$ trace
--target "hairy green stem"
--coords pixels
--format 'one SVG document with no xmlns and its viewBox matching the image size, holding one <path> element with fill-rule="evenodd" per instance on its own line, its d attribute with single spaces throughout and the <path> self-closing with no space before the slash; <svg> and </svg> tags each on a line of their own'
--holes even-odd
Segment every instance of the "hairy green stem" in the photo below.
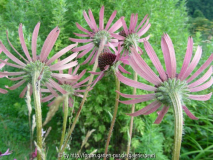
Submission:
<svg viewBox="0 0 213 160">
<path fill-rule="evenodd" d="M 78 110 L 75 118 L 72 124 L 71 128 L 68 132 L 68 134 L 66 138 L 62 148 L 59 154 L 58 160 L 60 160 L 63 153 L 69 140 L 74 129 L 79 117 L 85 101 L 88 94 L 90 87 L 91 89 L 90 84 L 92 83 L 94 76 L 94 74 L 91 74 L 90 76 L 89 83 L 88 81 L 89 86 L 87 87 L 82 100 L 80 106 Z M 106 45 L 106 37 L 103 37 L 100 43 L 100 44 L 97 55 L 94 66 L 93 67 L 92 73 L 93 72 L 95 72 L 98 66 L 98 58 L 100 54 L 103 51 L 104 47 L 105 43 Z"/>
<path fill-rule="evenodd" d="M 174 134 L 174 144 L 172 160 L 179 160 L 181 144 L 182 139 L 183 123 L 183 117 L 182 106 L 181 102 L 180 97 L 179 97 L 177 92 L 172 92 L 174 93 L 170 93 L 169 95 L 172 101 L 174 113 L 175 120 L 174 121 L 174 127 L 175 125 Z"/>
<path fill-rule="evenodd" d="M 108 135 L 107 142 L 106 140 L 106 145 L 104 154 L 106 155 L 108 151 L 108 148 L 110 140 L 112 133 L 116 118 L 118 108 L 119 100 L 119 93 L 116 92 L 115 105 L 114 110 L 113 117 L 110 128 Z M 116 89 L 116 90 L 120 92 L 120 82 L 116 76 L 115 74 Z M 106 160 L 106 156 L 105 155 L 104 160 Z"/>
<path fill-rule="evenodd" d="M 36 118 L 37 135 L 37 143 L 38 147 L 42 150 L 42 114 L 41 109 L 40 92 L 40 80 L 38 80 L 38 78 L 40 74 L 40 72 L 36 71 L 35 71 L 32 78 L 32 84 L 33 92 L 34 102 Z M 37 160 L 42 160 L 41 155 L 38 151 L 37 156 Z"/>
<path fill-rule="evenodd" d="M 62 135 L 61 136 L 60 148 L 60 150 L 62 146 L 64 141 L 66 129 L 67 122 L 68 112 L 68 95 L 69 94 L 65 95 L 64 108 L 63 123 Z"/>
<path fill-rule="evenodd" d="M 127 146 L 127 150 L 126 155 L 127 155 L 126 160 L 128 160 L 128 156 L 130 152 L 131 143 L 132 135 L 133 126 L 134 118 L 132 115 L 130 121 L 129 133 L 129 137 Z M 133 41 L 134 47 L 135 47 L 137 52 L 138 52 L 138 48 L 137 43 L 136 41 Z M 132 113 L 136 112 L 135 111 L 135 104 L 132 104 L 131 114 Z M 134 72 L 134 80 L 137 81 L 137 74 L 138 73 Z M 136 88 L 133 88 L 133 95 L 136 95 Z"/>
</svg>

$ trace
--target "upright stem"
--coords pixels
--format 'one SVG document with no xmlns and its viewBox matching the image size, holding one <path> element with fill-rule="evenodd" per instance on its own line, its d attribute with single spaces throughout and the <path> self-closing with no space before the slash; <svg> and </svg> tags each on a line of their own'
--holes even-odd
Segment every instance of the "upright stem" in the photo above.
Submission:
<svg viewBox="0 0 213 160">
<path fill-rule="evenodd" d="M 71 127 L 71 128 L 68 133 L 68 136 L 67 136 L 62 148 L 60 152 L 60 155 L 62 155 L 65 149 L 71 135 L 74 129 L 77 122 L 82 109 L 87 96 L 90 88 L 90 84 L 92 83 L 94 76 L 95 75 L 91 74 L 90 76 L 89 83 L 88 81 L 89 86 L 87 87 L 82 100 L 76 116 Z M 104 48 L 104 46 L 106 43 L 106 37 L 103 37 L 100 43 L 100 44 L 97 55 L 94 66 L 93 65 L 93 69 L 92 72 L 95 72 L 98 66 L 98 57 Z M 58 157 L 58 160 L 62 159 L 60 158 L 62 157 Z"/>
<path fill-rule="evenodd" d="M 130 121 L 129 136 L 127 148 L 127 153 L 126 151 L 127 156 L 126 160 L 128 160 L 130 149 L 131 144 L 132 134 L 133 126 L 134 118 L 132 115 Z M 137 53 L 138 51 L 138 49 L 137 42 L 133 40 L 134 48 L 135 46 Z M 134 113 L 135 111 L 135 104 L 132 104 L 132 108 L 131 112 Z M 134 72 L 134 80 L 137 81 L 137 74 L 138 73 Z M 136 93 L 136 88 L 133 88 L 133 95 L 137 94 Z"/>
<path fill-rule="evenodd" d="M 116 118 L 118 108 L 119 100 L 119 94 L 116 92 L 115 104 L 113 117 L 110 128 L 108 135 L 107 142 L 106 140 L 105 154 L 106 155 L 108 151 L 108 148 L 110 140 L 112 133 Z M 116 90 L 119 91 L 120 91 L 120 82 L 116 76 L 115 75 L 116 86 Z M 106 156 L 104 158 L 104 160 L 106 160 Z"/>
<path fill-rule="evenodd" d="M 60 150 L 62 146 L 64 141 L 66 129 L 67 122 L 68 112 L 68 93 L 65 97 L 64 105 L 64 109 L 63 124 L 62 134 L 61 137 L 60 148 Z"/>
<path fill-rule="evenodd" d="M 172 160 L 179 160 L 181 144 L 182 138 L 183 122 L 183 115 L 181 102 L 180 98 L 176 92 L 172 92 L 174 93 L 170 93 L 169 95 L 172 101 L 174 113 L 175 120 L 174 123 L 175 128 L 174 131 L 174 144 Z"/>
<path fill-rule="evenodd" d="M 41 150 L 42 152 L 42 114 L 41 109 L 40 92 L 40 80 L 39 82 L 38 78 L 40 74 L 40 72 L 36 71 L 35 71 L 33 76 L 32 81 L 33 92 L 34 102 L 36 118 L 37 135 L 37 144 L 38 146 Z M 41 155 L 38 151 L 37 156 L 37 160 L 42 160 Z"/>
</svg>

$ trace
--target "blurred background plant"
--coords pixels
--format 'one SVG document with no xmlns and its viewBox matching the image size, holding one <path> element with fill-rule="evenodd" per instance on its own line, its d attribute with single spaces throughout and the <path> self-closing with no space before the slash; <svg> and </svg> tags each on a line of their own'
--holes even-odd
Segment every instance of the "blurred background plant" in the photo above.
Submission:
<svg viewBox="0 0 213 160">
<path fill-rule="evenodd" d="M 69 38 L 77 38 L 73 33 L 80 33 L 74 23 L 77 22 L 88 30 L 88 27 L 83 17 L 83 10 L 91 9 L 97 21 L 100 8 L 103 4 L 105 7 L 105 20 L 109 19 L 109 17 L 114 10 L 118 11 L 115 21 L 124 15 L 128 26 L 131 13 L 138 13 L 139 21 L 147 14 L 150 18 L 151 28 L 145 36 L 151 35 L 149 41 L 158 55 L 162 55 L 160 44 L 161 38 L 164 32 L 169 34 L 174 44 L 179 70 L 184 57 L 188 36 L 192 36 L 194 40 L 195 46 L 201 45 L 203 50 L 201 65 L 205 61 L 213 50 L 212 41 L 212 22 L 213 2 L 206 0 L 136 0 L 110 0 L 102 2 L 99 0 L 89 0 L 85 1 L 81 0 L 51 0 L 47 1 L 33 0 L 0 0 L 0 39 L 9 48 L 6 38 L 6 30 L 8 30 L 10 39 L 15 48 L 20 52 L 22 51 L 17 32 L 19 24 L 23 23 L 23 30 L 28 49 L 30 47 L 31 32 L 39 20 L 41 24 L 38 42 L 38 53 L 47 35 L 55 26 L 59 26 L 61 32 L 53 50 L 50 55 L 72 43 Z M 90 130 L 95 129 L 84 148 L 80 152 L 90 153 L 97 149 L 97 153 L 103 153 L 106 140 L 113 112 L 115 92 L 115 84 L 111 83 L 113 76 L 108 75 L 99 82 L 90 93 L 72 136 L 72 142 L 67 153 L 77 153 L 86 134 Z M 3 158 L 7 160 L 14 158 L 18 159 L 29 158 L 30 150 L 30 133 L 28 125 L 28 112 L 25 100 L 17 97 L 23 88 L 18 89 L 13 91 L 9 91 L 6 95 L 0 94 L 0 151 L 4 151 L 8 148 L 14 152 L 9 156 Z M 184 132 L 181 153 L 181 159 L 213 159 L 213 112 L 211 104 L 213 104 L 213 98 L 205 102 L 189 102 L 187 105 L 189 108 L 199 120 L 195 121 L 186 117 L 184 121 Z M 158 115 L 154 113 L 148 116 L 141 116 L 134 118 L 133 138 L 130 153 L 139 153 L 156 154 L 157 159 L 171 159 L 171 154 L 173 142 L 173 128 L 171 128 L 173 122 L 172 113 L 167 114 L 160 125 L 152 124 Z M 131 106 L 120 104 L 118 110 L 117 117 L 108 153 L 114 154 L 125 153 L 127 144 L 130 119 L 125 113 L 131 113 Z M 47 148 L 47 159 L 55 160 L 57 156 L 55 146 L 59 145 L 63 119 L 62 116 L 63 111 L 61 108 L 48 125 L 43 130 L 47 130 L 50 125 L 52 130 L 46 140 Z M 14 83 L 5 78 L 0 78 L 0 88 L 4 88 L 4 84 L 10 86 Z M 125 86 L 121 83 L 121 93 L 132 93 L 132 88 Z M 47 103 L 42 104 L 43 116 L 45 118 L 48 111 Z M 80 67 L 79 73 L 86 68 L 89 72 L 93 67 L 88 65 L 84 65 Z M 146 103 L 136 104 L 136 111 L 146 106 Z M 75 102 L 76 111 L 81 100 L 77 98 Z M 5 70 L 14 71 L 12 67 L 5 66 Z M 144 94 L 146 91 L 137 91 L 137 94 Z M 83 62 L 86 57 L 79 59 L 79 63 Z M 5 55 L 1 53 L 1 59 L 6 59 Z M 148 57 L 144 51 L 142 58 Z M 67 57 L 71 53 L 67 53 L 63 58 Z M 164 57 L 158 56 L 162 61 Z M 153 66 L 150 60 L 150 66 Z M 137 80 L 143 82 L 143 79 Z M 210 92 L 206 91 L 203 94 Z"/>
</svg>

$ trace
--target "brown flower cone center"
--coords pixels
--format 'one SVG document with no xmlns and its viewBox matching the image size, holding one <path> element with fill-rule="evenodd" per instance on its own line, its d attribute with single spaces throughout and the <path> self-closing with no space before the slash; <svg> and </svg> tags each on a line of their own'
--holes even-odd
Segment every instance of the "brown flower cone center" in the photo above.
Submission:
<svg viewBox="0 0 213 160">
<path fill-rule="evenodd" d="M 98 65 L 101 71 L 103 71 L 106 66 L 108 65 L 112 66 L 112 65 L 116 58 L 116 55 L 108 52 L 105 52 L 101 54 L 100 55 L 98 59 Z"/>
</svg>

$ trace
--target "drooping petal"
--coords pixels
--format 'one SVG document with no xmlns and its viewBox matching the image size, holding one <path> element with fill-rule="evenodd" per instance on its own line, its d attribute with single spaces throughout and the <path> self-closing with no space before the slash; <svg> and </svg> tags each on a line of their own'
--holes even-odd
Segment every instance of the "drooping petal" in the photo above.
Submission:
<svg viewBox="0 0 213 160">
<path fill-rule="evenodd" d="M 154 123 L 154 124 L 158 124 L 161 123 L 162 120 L 164 116 L 167 112 L 169 108 L 170 107 L 164 106 L 162 110 L 160 112 L 157 118 Z"/>
<path fill-rule="evenodd" d="M 81 85 L 82 84 L 83 84 L 89 80 L 90 78 L 90 76 L 80 82 L 75 84 L 73 87 L 75 88 Z"/>
<path fill-rule="evenodd" d="M 117 13 L 117 11 L 114 11 L 110 17 L 105 28 L 105 30 L 109 30 L 107 29 L 109 28 Z"/>
<path fill-rule="evenodd" d="M 2 64 L 0 64 L 0 68 L 2 68 L 5 64 L 16 68 L 24 68 L 22 66 L 13 64 L 12 63 L 8 63 L 7 60 L 1 60 L 0 58 L 0 62 L 2 62 Z"/>
<path fill-rule="evenodd" d="M 40 22 L 38 23 L 37 24 L 34 29 L 32 36 L 32 45 L 31 43 L 32 53 L 33 61 L 37 60 L 36 59 L 36 55 L 37 43 L 37 39 L 39 31 L 40 26 Z"/>
<path fill-rule="evenodd" d="M 0 69 L 4 67 L 6 64 L 8 60 L 9 59 L 1 60 L 0 58 L 0 62 L 2 62 L 0 65 Z M 0 51 L 0 53 L 1 53 L 1 52 Z"/>
<path fill-rule="evenodd" d="M 23 98 L 24 97 L 27 90 L 27 85 L 22 91 L 19 96 L 21 98 Z"/>
<path fill-rule="evenodd" d="M 139 28 L 140 28 L 145 21 L 147 19 L 148 15 L 146 15 L 138 26 L 136 30 L 136 32 L 137 32 Z"/>
<path fill-rule="evenodd" d="M 113 37 L 119 40 L 125 40 L 125 37 L 122 36 L 115 33 L 111 33 L 112 37 Z"/>
<path fill-rule="evenodd" d="M 121 17 L 121 20 L 125 34 L 128 35 L 129 34 L 128 29 L 128 28 L 124 19 L 124 17 Z"/>
<path fill-rule="evenodd" d="M 141 89 L 149 91 L 155 91 L 156 89 L 155 87 L 141 83 L 127 78 L 122 75 L 118 70 L 116 73 L 116 75 L 120 82 L 121 81 L 123 83 L 132 87 Z"/>
<path fill-rule="evenodd" d="M 187 48 L 185 56 L 181 70 L 178 76 L 178 78 L 182 77 L 184 73 L 188 67 L 192 56 L 193 50 L 193 41 L 192 37 L 189 37 L 188 40 Z"/>
<path fill-rule="evenodd" d="M 92 87 L 91 85 L 92 89 L 96 84 L 96 83 L 102 79 L 104 75 L 104 72 L 100 72 L 102 73 L 92 82 Z"/>
<path fill-rule="evenodd" d="M 93 31 L 95 30 L 92 23 L 91 22 L 86 12 L 84 10 L 83 13 L 84 18 L 89 26 Z"/>
<path fill-rule="evenodd" d="M 63 55 L 67 52 L 71 50 L 73 47 L 77 46 L 78 43 L 74 44 L 73 44 L 66 47 L 58 52 L 48 60 L 46 64 L 49 65 L 57 59 Z"/>
<path fill-rule="evenodd" d="M 0 72 L 0 75 L 8 76 L 21 75 L 27 73 L 25 72 Z"/>
<path fill-rule="evenodd" d="M 210 99 L 212 95 L 212 93 L 208 93 L 210 94 L 202 95 L 188 95 L 190 99 L 201 101 L 206 101 Z"/>
<path fill-rule="evenodd" d="M 0 88 L 0 93 L 5 94 L 8 92 L 7 90 Z"/>
<path fill-rule="evenodd" d="M 118 20 L 114 23 L 114 25 L 107 31 L 110 33 L 112 33 L 118 30 L 122 25 L 122 23 L 120 19 Z"/>
<path fill-rule="evenodd" d="M 139 38 L 140 37 L 146 33 L 149 29 L 151 26 L 151 24 L 149 24 L 145 27 L 147 28 L 142 28 L 138 33 Z"/>
<path fill-rule="evenodd" d="M 93 49 L 94 45 L 90 45 L 90 46 L 78 55 L 78 58 L 80 58 L 87 54 L 89 52 Z"/>
<path fill-rule="evenodd" d="M 88 11 L 90 19 L 96 33 L 98 30 L 97 25 L 94 18 L 92 11 L 89 9 L 89 11 Z"/>
<path fill-rule="evenodd" d="M 213 78 L 210 79 L 210 80 L 202 85 L 192 88 L 188 89 L 191 91 L 189 92 L 196 92 L 204 90 L 210 87 L 211 85 L 212 87 L 213 82 Z"/>
<path fill-rule="evenodd" d="M 81 39 L 70 38 L 68 39 L 74 42 L 83 43 L 85 43 L 93 41 L 93 39 Z"/>
<path fill-rule="evenodd" d="M 98 50 L 97 50 L 94 55 L 91 61 L 90 61 L 89 65 L 92 65 L 95 61 L 98 54 Z"/>
<path fill-rule="evenodd" d="M 52 73 L 51 76 L 53 76 L 53 77 L 58 79 L 59 78 L 63 78 L 72 80 L 77 78 L 77 76 L 76 75 L 64 74 Z"/>
<path fill-rule="evenodd" d="M 43 100 L 40 101 L 45 102 L 49 101 L 54 98 L 54 95 L 51 95 L 47 96 L 41 99 Z"/>
<path fill-rule="evenodd" d="M 66 94 L 67 93 L 64 89 L 60 87 L 60 85 L 51 79 L 49 81 L 54 87 L 55 88 L 60 92 L 63 94 Z"/>
<path fill-rule="evenodd" d="M 188 85 L 189 88 L 192 88 L 197 86 L 203 83 L 207 80 L 209 79 L 209 78 L 212 74 L 212 68 L 211 66 L 208 70 L 201 78 L 194 82 Z"/>
<path fill-rule="evenodd" d="M 8 51 L 1 41 L 0 42 L 0 47 L 5 54 L 13 61 L 18 64 L 24 67 L 26 66 L 26 65 L 13 55 Z"/>
<path fill-rule="evenodd" d="M 163 79 L 164 81 L 167 80 L 167 77 L 162 65 L 161 64 L 161 63 L 158 58 L 158 57 L 152 47 L 149 42 L 144 42 L 144 46 L 148 55 L 151 60 L 153 64 L 157 70 L 162 80 Z"/>
<path fill-rule="evenodd" d="M 118 67 L 120 71 L 124 73 L 131 74 L 131 73 L 127 71 L 120 65 Z"/>
<path fill-rule="evenodd" d="M 204 64 L 187 80 L 187 83 L 191 82 L 193 80 L 204 70 L 209 66 L 209 63 L 210 65 L 213 60 L 213 54 L 210 55 L 210 56 Z"/>
<path fill-rule="evenodd" d="M 154 112 L 159 108 L 160 108 L 162 104 L 160 102 L 159 104 L 152 108 L 148 111 L 143 114 L 144 115 L 148 115 Z"/>
<path fill-rule="evenodd" d="M 79 64 L 76 68 L 75 66 L 75 70 L 73 71 L 73 75 L 77 75 L 76 74 L 80 66 Z M 67 73 L 70 74 L 72 73 Z"/>
<path fill-rule="evenodd" d="M 82 64 L 83 65 L 87 63 L 91 58 L 94 54 L 95 50 L 96 52 L 98 51 L 94 48 L 92 52 L 90 54 Z"/>
<path fill-rule="evenodd" d="M 132 32 L 134 28 L 133 29 L 134 21 L 134 14 L 132 12 L 130 19 L 129 33 L 133 33 Z"/>
<path fill-rule="evenodd" d="M 193 115 L 188 109 L 186 106 L 183 106 L 183 109 L 185 112 L 191 119 L 195 120 L 199 119 Z"/>
<path fill-rule="evenodd" d="M 23 76 L 19 77 L 13 78 L 7 78 L 10 80 L 15 81 L 23 79 Z"/>
<path fill-rule="evenodd" d="M 30 58 L 29 52 L 26 45 L 23 34 L 22 25 L 21 23 L 19 26 L 19 36 L 21 45 L 24 52 L 26 56 L 29 61 L 32 61 L 31 56 Z"/>
<path fill-rule="evenodd" d="M 14 85 L 10 87 L 5 87 L 11 90 L 14 90 L 20 86 L 24 83 L 25 83 L 26 80 L 21 80 L 21 81 Z"/>
<path fill-rule="evenodd" d="M 129 98 L 143 98 L 145 96 L 143 95 L 135 95 L 125 94 L 118 91 L 115 92 L 119 93 L 122 97 Z M 154 94 L 148 94 L 146 95 L 152 96 L 156 95 Z"/>
<path fill-rule="evenodd" d="M 100 10 L 99 17 L 99 29 L 102 30 L 104 29 L 104 6 L 102 6 Z"/>
<path fill-rule="evenodd" d="M 77 36 L 82 37 L 89 37 L 89 35 L 85 34 L 73 33 Z"/>
<path fill-rule="evenodd" d="M 59 66 L 54 67 L 50 66 L 50 70 L 52 71 L 63 70 L 68 69 L 77 65 L 78 65 L 78 62 L 76 61 L 72 61 L 74 62 L 71 62 L 67 64 Z"/>
<path fill-rule="evenodd" d="M 183 80 L 187 78 L 191 73 L 194 69 L 198 63 L 201 57 L 202 53 L 202 49 L 199 45 L 197 49 L 197 50 L 193 59 L 191 63 L 186 70 L 183 75 L 183 76 L 180 77 L 181 80 Z"/>
<path fill-rule="evenodd" d="M 55 43 L 59 35 L 60 31 L 61 30 L 57 27 L 55 28 L 50 32 L 45 41 L 41 50 L 41 55 L 40 53 L 41 58 L 40 59 L 41 61 L 45 61 L 47 58 Z"/>
<path fill-rule="evenodd" d="M 131 100 L 123 101 L 118 101 L 124 104 L 128 104 L 126 105 L 130 104 L 134 104 L 147 101 L 155 98 L 155 96 L 151 94 L 152 95 L 148 94 L 147 95 L 143 95 L 143 98 L 141 95 L 141 98 Z"/>
<path fill-rule="evenodd" d="M 46 83 L 47 89 L 48 87 L 49 92 L 51 92 L 53 96 L 58 97 L 59 96 L 57 92 L 53 89 L 50 83 Z"/>
<path fill-rule="evenodd" d="M 158 106 L 160 107 L 161 103 L 157 101 L 155 101 L 145 107 L 136 112 L 129 114 L 128 115 L 136 117 L 134 116 L 137 116 L 142 115 L 150 110 L 155 107 Z"/>
<path fill-rule="evenodd" d="M 76 23 L 77 28 L 82 31 L 90 35 L 91 35 L 91 32 L 90 32 L 81 26 L 80 24 Z"/>
<path fill-rule="evenodd" d="M 80 47 L 77 47 L 71 50 L 74 52 L 78 52 L 86 49 L 92 46 L 94 46 L 94 44 L 93 43 L 89 43 L 85 45 Z"/>
</svg>

